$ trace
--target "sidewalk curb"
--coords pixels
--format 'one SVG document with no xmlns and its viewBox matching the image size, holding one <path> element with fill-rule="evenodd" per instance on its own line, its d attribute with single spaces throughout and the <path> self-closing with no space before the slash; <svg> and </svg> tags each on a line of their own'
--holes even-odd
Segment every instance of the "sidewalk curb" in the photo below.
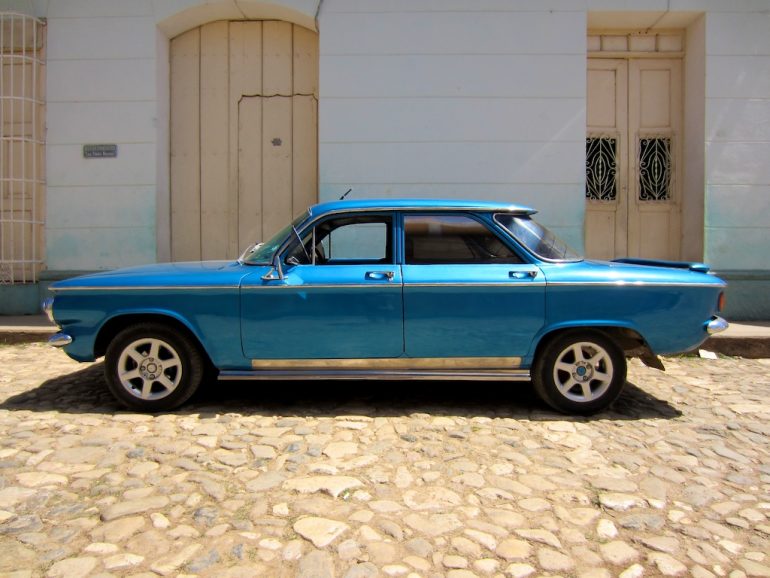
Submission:
<svg viewBox="0 0 770 578">
<path fill-rule="evenodd" d="M 728 356 L 741 357 L 751 359 L 770 358 L 770 338 L 758 336 L 754 337 L 725 337 L 711 337 L 702 345 L 697 349 L 703 349 Z"/>
<path fill-rule="evenodd" d="M 13 345 L 26 343 L 45 342 L 53 335 L 57 332 L 54 327 L 51 331 L 47 330 L 43 331 L 37 330 L 0 331 L 0 345 Z"/>
</svg>

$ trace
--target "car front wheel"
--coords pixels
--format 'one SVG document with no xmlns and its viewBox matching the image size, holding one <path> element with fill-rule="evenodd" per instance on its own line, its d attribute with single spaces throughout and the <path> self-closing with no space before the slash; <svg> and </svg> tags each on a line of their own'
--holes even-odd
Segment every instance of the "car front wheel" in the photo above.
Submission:
<svg viewBox="0 0 770 578">
<path fill-rule="evenodd" d="M 148 323 L 131 326 L 118 333 L 107 348 L 105 359 L 105 375 L 109 389 L 121 403 L 131 409 L 149 412 L 162 411 L 175 408 L 187 401 L 195 392 L 201 383 L 205 369 L 203 360 L 197 347 L 188 337 L 161 324 Z"/>
<path fill-rule="evenodd" d="M 532 379 L 536 392 L 551 407 L 563 413 L 584 414 L 595 413 L 609 406 L 620 394 L 625 384 L 627 367 L 623 351 L 613 342 L 603 334 L 591 331 L 572 331 L 563 334 L 548 343 L 535 361 Z"/>
</svg>

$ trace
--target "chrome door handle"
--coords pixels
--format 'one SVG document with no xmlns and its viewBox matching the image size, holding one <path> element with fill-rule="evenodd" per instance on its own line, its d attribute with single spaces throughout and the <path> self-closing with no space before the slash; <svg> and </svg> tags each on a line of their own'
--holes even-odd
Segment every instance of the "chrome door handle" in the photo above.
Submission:
<svg viewBox="0 0 770 578">
<path fill-rule="evenodd" d="M 524 271 L 509 271 L 509 277 L 513 279 L 521 279 L 534 278 L 538 275 L 536 270 L 528 270 Z"/>
<path fill-rule="evenodd" d="M 365 279 L 372 280 L 383 280 L 387 279 L 388 281 L 392 281 L 394 277 L 394 273 L 391 271 L 370 271 L 365 273 Z"/>
</svg>

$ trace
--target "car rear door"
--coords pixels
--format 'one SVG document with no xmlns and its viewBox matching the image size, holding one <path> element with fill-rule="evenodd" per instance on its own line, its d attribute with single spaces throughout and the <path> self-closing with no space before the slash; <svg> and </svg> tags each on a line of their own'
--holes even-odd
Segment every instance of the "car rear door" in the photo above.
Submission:
<svg viewBox="0 0 770 578">
<path fill-rule="evenodd" d="M 528 262 L 482 218 L 472 214 L 456 213 L 449 214 L 405 213 L 402 220 L 403 241 L 402 270 L 404 289 L 404 337 L 406 354 L 411 357 L 500 358 L 522 358 L 529 352 L 533 337 L 543 325 L 545 313 L 545 279 L 538 267 Z M 512 365 L 521 360 L 511 360 Z"/>
</svg>

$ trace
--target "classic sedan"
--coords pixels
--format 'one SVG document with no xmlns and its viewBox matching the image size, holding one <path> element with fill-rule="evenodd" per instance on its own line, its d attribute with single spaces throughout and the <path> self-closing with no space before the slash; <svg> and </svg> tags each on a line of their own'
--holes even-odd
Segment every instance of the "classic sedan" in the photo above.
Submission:
<svg viewBox="0 0 770 578">
<path fill-rule="evenodd" d="M 357 379 L 409 379 L 530 381 L 545 403 L 562 412 L 586 414 L 604 409 L 620 395 L 626 380 L 626 358 L 639 357 L 647 364 L 662 369 L 658 355 L 688 351 L 728 325 L 718 314 L 723 307 L 725 284 L 703 264 L 626 259 L 607 262 L 584 260 L 533 218 L 534 210 L 518 205 L 456 200 L 351 200 L 320 204 L 309 208 L 270 240 L 248 248 L 238 260 L 157 264 L 86 275 L 55 283 L 43 307 L 61 330 L 49 341 L 79 362 L 105 357 L 106 384 L 117 399 L 131 409 L 153 412 L 174 409 L 189 399 L 204 380 Z"/>
</svg>

